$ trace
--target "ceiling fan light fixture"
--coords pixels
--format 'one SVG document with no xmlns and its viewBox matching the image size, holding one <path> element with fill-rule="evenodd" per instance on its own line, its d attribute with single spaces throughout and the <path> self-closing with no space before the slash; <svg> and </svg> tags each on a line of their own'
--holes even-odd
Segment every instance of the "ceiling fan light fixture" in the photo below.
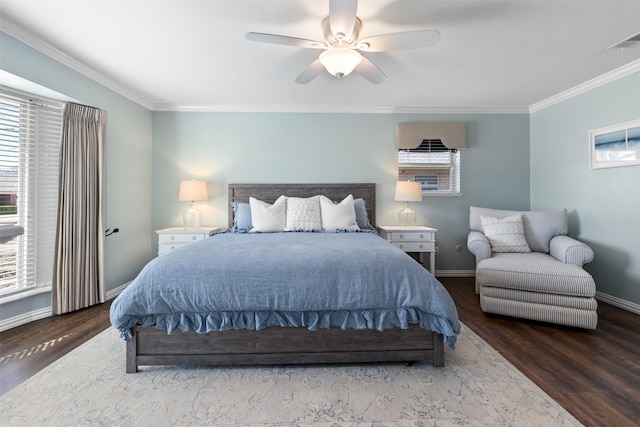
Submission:
<svg viewBox="0 0 640 427">
<path fill-rule="evenodd" d="M 436 30 L 418 30 L 384 34 L 369 36 L 363 40 L 359 39 L 362 22 L 357 16 L 358 0 L 329 0 L 329 15 L 322 20 L 321 25 L 324 41 L 317 41 L 295 37 L 274 34 L 249 32 L 246 36 L 247 40 L 321 50 L 319 57 L 306 67 L 302 73 L 296 77 L 295 82 L 301 84 L 305 84 L 323 74 L 325 70 L 339 79 L 355 71 L 372 83 L 377 84 L 381 83 L 387 79 L 387 75 L 375 64 L 368 58 L 361 55 L 370 52 L 380 52 L 423 48 L 437 45 L 440 40 L 440 33 Z"/>
<path fill-rule="evenodd" d="M 351 73 L 362 60 L 362 56 L 356 51 L 350 48 L 336 47 L 335 48 L 331 48 L 325 51 L 320 55 L 319 60 L 329 73 L 339 78 L 343 77 Z"/>
</svg>

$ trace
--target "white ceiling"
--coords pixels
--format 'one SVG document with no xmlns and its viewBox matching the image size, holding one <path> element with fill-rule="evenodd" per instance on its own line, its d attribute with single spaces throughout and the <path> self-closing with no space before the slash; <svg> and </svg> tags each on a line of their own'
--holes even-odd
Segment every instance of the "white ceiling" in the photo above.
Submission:
<svg viewBox="0 0 640 427">
<path fill-rule="evenodd" d="M 340 80 L 325 73 L 305 86 L 294 82 L 295 77 L 320 54 L 318 50 L 253 42 L 244 39 L 248 31 L 287 35 L 322 41 L 321 20 L 328 15 L 328 0 L 0 0 L 1 29 L 41 50 L 57 55 L 73 66 L 141 104 L 156 110 L 288 111 L 528 111 L 530 106 L 619 68 L 640 61 L 640 46 L 623 50 L 606 48 L 640 31 L 640 0 L 625 1 L 565 0 L 466 0 L 427 1 L 409 0 L 359 0 L 358 15 L 363 22 L 360 38 L 381 34 L 422 29 L 438 29 L 443 37 L 436 47 L 413 50 L 365 54 L 390 77 L 382 84 L 374 85 L 355 73 Z"/>
</svg>

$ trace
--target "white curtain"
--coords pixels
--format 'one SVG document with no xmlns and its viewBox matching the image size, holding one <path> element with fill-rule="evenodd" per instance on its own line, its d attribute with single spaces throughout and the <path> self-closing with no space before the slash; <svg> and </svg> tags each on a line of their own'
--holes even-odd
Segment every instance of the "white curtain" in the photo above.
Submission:
<svg viewBox="0 0 640 427">
<path fill-rule="evenodd" d="M 104 148 L 105 132 L 107 113 L 101 110 L 68 102 L 64 108 L 61 146 L 60 151 L 59 194 L 52 292 L 52 314 L 60 314 L 80 309 L 105 301 L 104 246 L 104 205 L 103 200 Z"/>
</svg>

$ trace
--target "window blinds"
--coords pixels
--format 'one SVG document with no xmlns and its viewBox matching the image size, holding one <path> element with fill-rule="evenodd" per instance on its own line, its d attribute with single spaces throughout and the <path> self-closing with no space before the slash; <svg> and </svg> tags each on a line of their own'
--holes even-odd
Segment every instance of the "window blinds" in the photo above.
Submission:
<svg viewBox="0 0 640 427">
<path fill-rule="evenodd" d="M 0 222 L 15 223 L 24 227 L 25 233 L 7 244 L 0 246 L 0 294 L 36 287 L 49 287 L 51 283 L 56 228 L 59 154 L 62 120 L 63 104 L 55 101 L 36 99 L 0 89 Z M 14 203 L 17 209 L 12 209 Z"/>
<path fill-rule="evenodd" d="M 421 182 L 423 193 L 450 194 L 460 194 L 460 151 L 466 149 L 466 125 L 462 122 L 402 122 L 397 124 L 397 133 L 396 138 L 398 154 L 399 180 L 411 180 Z"/>
<path fill-rule="evenodd" d="M 460 193 L 460 150 L 448 148 L 440 139 L 424 139 L 418 147 L 407 149 L 398 149 L 399 180 L 408 180 L 421 182 L 422 192 L 443 193 Z"/>
</svg>

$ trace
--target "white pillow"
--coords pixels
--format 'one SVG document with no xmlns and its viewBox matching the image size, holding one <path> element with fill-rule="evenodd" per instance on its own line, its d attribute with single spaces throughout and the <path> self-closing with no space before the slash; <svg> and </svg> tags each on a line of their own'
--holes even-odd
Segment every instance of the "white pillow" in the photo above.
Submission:
<svg viewBox="0 0 640 427">
<path fill-rule="evenodd" d="M 322 230 L 320 207 L 319 196 L 315 196 L 307 198 L 286 197 L 286 214 L 285 231 L 318 231 Z"/>
<path fill-rule="evenodd" d="M 272 205 L 250 196 L 249 202 L 251 210 L 251 216 L 253 228 L 249 231 L 254 232 L 280 232 L 285 230 L 285 218 L 286 200 L 285 196 L 280 196 Z"/>
<path fill-rule="evenodd" d="M 330 199 L 325 196 L 320 196 L 320 205 L 322 228 L 325 231 L 346 230 L 350 231 L 359 230 L 356 219 L 353 195 L 350 194 L 343 200 L 339 203 L 333 203 Z"/>
<path fill-rule="evenodd" d="M 524 235 L 524 229 L 522 219 L 522 215 L 518 214 L 516 215 L 500 219 L 500 218 L 487 217 L 481 215 L 480 218 L 485 235 L 488 239 L 491 246 L 492 252 L 499 253 L 511 252 L 522 253 L 526 253 L 531 252 Z"/>
</svg>

